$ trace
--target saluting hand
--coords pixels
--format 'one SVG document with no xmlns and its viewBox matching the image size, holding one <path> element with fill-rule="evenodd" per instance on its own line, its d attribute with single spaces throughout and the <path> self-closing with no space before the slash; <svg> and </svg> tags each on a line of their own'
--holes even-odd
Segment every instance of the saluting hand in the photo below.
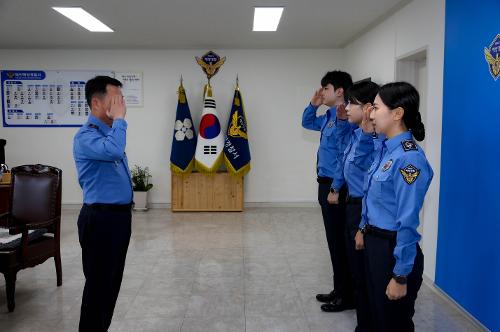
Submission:
<svg viewBox="0 0 500 332">
<path fill-rule="evenodd" d="M 329 204 L 338 204 L 339 202 L 339 193 L 334 193 L 330 192 L 327 197 L 327 200 Z"/>
<path fill-rule="evenodd" d="M 126 108 L 124 98 L 122 95 L 116 95 L 111 98 L 111 104 L 109 112 L 109 115 L 113 120 L 126 118 L 125 117 L 126 113 Z"/>
<path fill-rule="evenodd" d="M 373 107 L 371 106 L 363 110 L 363 117 L 361 125 L 360 125 L 364 133 L 373 133 L 375 130 L 373 123 L 370 119 L 370 115 L 373 109 Z"/>
<path fill-rule="evenodd" d="M 316 91 L 315 92 L 310 102 L 312 106 L 318 107 L 322 105 L 323 101 L 322 95 L 321 94 L 322 88 L 321 88 Z"/>
<path fill-rule="evenodd" d="M 348 119 L 347 115 L 346 106 L 343 104 L 339 105 L 338 105 L 336 109 L 336 117 L 341 120 L 346 120 Z"/>
<path fill-rule="evenodd" d="M 406 296 L 407 292 L 407 285 L 405 284 L 400 284 L 396 282 L 394 278 L 391 278 L 386 290 L 386 295 L 389 299 L 390 300 L 398 300 Z"/>
</svg>

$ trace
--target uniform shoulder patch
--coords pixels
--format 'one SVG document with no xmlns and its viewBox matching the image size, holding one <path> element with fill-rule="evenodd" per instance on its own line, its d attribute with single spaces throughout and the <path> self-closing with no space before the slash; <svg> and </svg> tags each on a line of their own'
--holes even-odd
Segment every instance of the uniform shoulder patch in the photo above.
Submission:
<svg viewBox="0 0 500 332">
<path fill-rule="evenodd" d="M 403 148 L 405 152 L 407 152 L 413 150 L 417 150 L 417 146 L 415 142 L 412 140 L 405 140 L 401 142 Z"/>
<path fill-rule="evenodd" d="M 409 165 L 405 167 L 400 169 L 400 173 L 401 173 L 405 182 L 409 185 L 413 184 L 421 173 L 421 171 L 411 164 L 409 164 Z"/>
</svg>

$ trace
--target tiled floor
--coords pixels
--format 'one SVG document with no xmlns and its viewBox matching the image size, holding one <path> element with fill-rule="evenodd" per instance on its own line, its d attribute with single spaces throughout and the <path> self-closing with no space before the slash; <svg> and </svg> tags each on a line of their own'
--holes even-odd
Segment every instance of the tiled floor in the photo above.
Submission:
<svg viewBox="0 0 500 332">
<path fill-rule="evenodd" d="M 211 213 L 191 214 L 172 214 L 169 210 L 159 209 L 134 214 L 132 238 L 129 249 L 123 284 L 111 327 L 112 331 L 301 331 L 353 331 L 355 326 L 355 311 L 334 314 L 321 313 L 319 304 L 314 297 L 316 293 L 331 291 L 331 269 L 319 208 L 252 208 L 243 213 L 215 214 Z M 62 230 L 63 286 L 57 289 L 53 260 L 48 261 L 36 268 L 22 271 L 18 275 L 15 313 L 7 313 L 4 280 L 0 280 L 0 331 L 77 331 L 83 281 L 80 250 L 76 228 L 77 210 L 64 210 Z M 428 288 L 424 286 L 419 295 L 415 319 L 417 331 L 474 331 L 478 330 L 458 312 Z"/>
</svg>

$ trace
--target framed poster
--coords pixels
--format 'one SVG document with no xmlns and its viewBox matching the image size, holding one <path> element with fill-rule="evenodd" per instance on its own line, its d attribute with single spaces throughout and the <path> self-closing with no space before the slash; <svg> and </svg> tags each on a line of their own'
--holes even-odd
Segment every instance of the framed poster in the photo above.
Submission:
<svg viewBox="0 0 500 332">
<path fill-rule="evenodd" d="M 113 71 L 82 71 L 78 70 L 58 71 L 45 71 L 35 70 L 31 71 L 19 70 L 1 70 L 0 75 L 1 79 L 2 109 L 3 127 L 77 127 L 86 123 L 90 110 L 85 99 L 85 85 L 86 81 L 98 75 L 115 76 Z"/>
<path fill-rule="evenodd" d="M 122 90 L 125 100 L 127 107 L 143 107 L 143 76 L 141 72 L 116 72 L 115 77 L 117 79 L 123 84 Z"/>
</svg>

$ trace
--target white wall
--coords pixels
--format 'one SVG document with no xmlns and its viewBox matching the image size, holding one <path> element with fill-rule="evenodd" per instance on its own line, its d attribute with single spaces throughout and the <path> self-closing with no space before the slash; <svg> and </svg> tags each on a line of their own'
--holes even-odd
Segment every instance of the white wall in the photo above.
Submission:
<svg viewBox="0 0 500 332">
<path fill-rule="evenodd" d="M 427 48 L 427 67 L 428 73 L 427 94 L 426 107 L 427 111 L 426 132 L 426 154 L 433 168 L 435 175 L 427 196 L 424 210 L 423 249 L 425 257 L 425 275 L 434 281 L 435 273 L 439 192 L 441 149 L 442 110 L 444 43 L 444 34 L 445 0 L 415 0 L 345 47 L 344 52 L 346 69 L 352 74 L 355 80 L 370 76 L 376 83 L 387 83 L 396 79 L 396 63 L 397 59 L 421 49 Z"/>
<path fill-rule="evenodd" d="M 425 258 L 425 274 L 434 281 L 437 236 L 442 110 L 442 89 L 444 46 L 444 0 L 415 0 L 410 3 L 341 50 L 217 50 L 229 59 L 212 82 L 219 111 L 225 125 L 231 101 L 236 73 L 240 75 L 240 83 L 248 117 L 253 169 L 246 179 L 246 202 L 314 202 L 316 198 L 315 169 L 316 152 L 319 136 L 300 127 L 302 111 L 326 70 L 345 67 L 356 80 L 370 76 L 375 82 L 384 83 L 395 80 L 396 59 L 420 49 L 427 48 L 428 89 L 427 96 L 426 153 L 435 172 L 435 176 L 426 199 L 424 214 L 423 245 Z M 128 113 L 129 124 L 127 152 L 131 163 L 151 167 L 155 186 L 150 200 L 154 203 L 170 203 L 170 182 L 169 159 L 178 80 L 181 73 L 184 77 L 189 101 L 194 118 L 198 123 L 204 80 L 201 70 L 194 61 L 194 56 L 203 54 L 203 50 L 112 50 L 0 50 L 0 69 L 101 69 L 142 71 L 144 75 L 144 109 L 131 108 Z M 81 203 L 81 192 L 77 183 L 71 148 L 75 129 L 56 129 L 40 128 L 32 129 L 0 127 L 0 137 L 8 139 L 7 156 L 10 166 L 37 162 L 55 165 L 65 170 L 63 203 Z"/>
<path fill-rule="evenodd" d="M 246 202 L 316 202 L 315 163 L 319 135 L 301 128 L 301 114 L 326 70 L 343 67 L 342 50 L 217 50 L 220 55 L 227 57 L 227 62 L 212 82 L 219 112 L 225 128 L 234 90 L 235 77 L 238 72 L 249 125 L 249 132 L 252 156 L 252 170 L 246 179 Z M 127 115 L 129 124 L 127 149 L 130 165 L 137 164 L 151 167 L 155 187 L 152 191 L 151 202 L 156 203 L 170 203 L 170 181 L 169 158 L 177 98 L 176 94 L 180 75 L 183 75 L 189 102 L 194 119 L 198 124 L 201 107 L 203 85 L 206 79 L 193 57 L 202 55 L 204 50 L 111 50 L 0 50 L 0 69 L 100 69 L 122 71 L 142 71 L 144 75 L 144 109 L 130 108 Z M 8 140 L 6 151 L 9 166 L 30 163 L 45 163 L 60 167 L 64 171 L 63 203 L 81 203 L 81 191 L 77 183 L 75 166 L 72 157 L 72 140 L 77 128 L 0 128 L 0 137 Z"/>
</svg>

